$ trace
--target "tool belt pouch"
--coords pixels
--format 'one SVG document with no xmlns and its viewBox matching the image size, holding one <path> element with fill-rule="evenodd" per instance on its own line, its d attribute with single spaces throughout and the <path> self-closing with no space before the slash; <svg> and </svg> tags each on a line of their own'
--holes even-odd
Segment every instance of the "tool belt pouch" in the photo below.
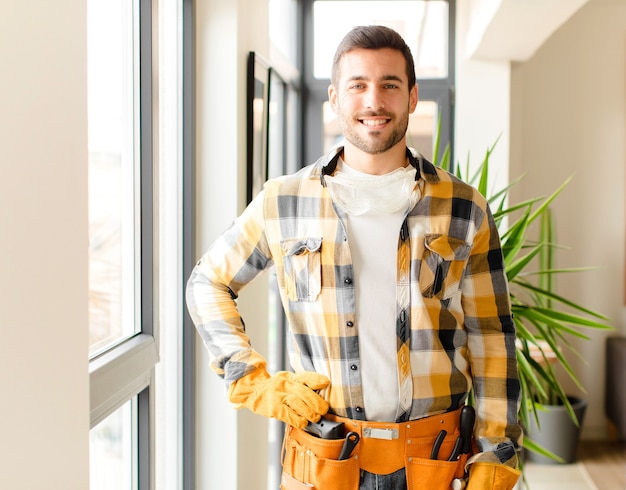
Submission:
<svg viewBox="0 0 626 490">
<path fill-rule="evenodd" d="M 450 432 L 442 442 L 437 460 L 431 459 L 431 450 L 440 426 L 435 424 L 435 429 L 431 433 L 418 427 L 418 431 L 427 435 L 416 437 L 414 429 L 404 437 L 392 440 L 383 440 L 364 437 L 355 451 L 359 456 L 359 466 L 367 472 L 381 475 L 390 474 L 404 467 L 406 471 L 407 490 L 449 490 L 454 479 L 464 477 L 465 465 L 470 454 L 463 454 L 453 461 L 446 461 L 452 454 L 459 432 L 447 427 Z M 412 426 L 424 426 L 423 422 L 411 422 Z"/>
<path fill-rule="evenodd" d="M 502 465 L 484 462 L 476 462 L 470 466 L 470 474 L 468 490 L 512 490 L 515 486 L 522 473 L 518 470 Z"/>
<path fill-rule="evenodd" d="M 409 457 L 406 464 L 406 468 L 407 486 L 408 490 L 420 490 L 424 489 L 433 490 L 450 490 L 454 478 L 464 478 L 464 466 L 467 459 L 467 455 L 462 455 L 457 461 L 434 460 L 421 457 Z"/>
<path fill-rule="evenodd" d="M 288 426 L 286 432 L 283 447 L 283 474 L 281 480 L 281 490 L 309 490 L 313 489 L 322 490 L 358 490 L 360 474 L 358 456 L 354 455 L 347 459 L 339 461 L 338 458 L 345 439 L 330 440 L 318 438 L 309 434 L 303 430 Z"/>
<path fill-rule="evenodd" d="M 459 433 L 458 423 L 460 410 L 407 423 L 394 424 L 356 421 L 327 414 L 330 420 L 344 422 L 346 430 L 356 432 L 362 437 L 349 458 L 341 461 L 337 460 L 346 439 L 321 439 L 295 427 L 287 427 L 283 447 L 283 475 L 280 489 L 289 490 L 314 489 L 321 490 L 358 490 L 361 469 L 371 473 L 383 475 L 392 473 L 405 466 L 408 490 L 450 490 L 453 479 L 465 477 L 465 466 L 470 454 L 461 454 L 459 458 L 449 462 Z M 441 444 L 436 461 L 430 458 L 434 440 L 443 428 L 448 433 Z M 388 434 L 393 432 L 394 436 L 381 438 L 373 436 L 374 432 Z"/>
</svg>

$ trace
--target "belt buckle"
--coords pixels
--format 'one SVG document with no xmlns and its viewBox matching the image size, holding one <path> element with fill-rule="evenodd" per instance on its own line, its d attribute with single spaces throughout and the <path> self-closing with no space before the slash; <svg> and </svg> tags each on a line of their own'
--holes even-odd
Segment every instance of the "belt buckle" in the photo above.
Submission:
<svg viewBox="0 0 626 490">
<path fill-rule="evenodd" d="M 389 440 L 398 439 L 399 435 L 398 429 L 389 428 L 385 429 L 378 428 L 364 427 L 363 430 L 363 436 L 367 438 L 373 438 L 378 439 Z"/>
</svg>

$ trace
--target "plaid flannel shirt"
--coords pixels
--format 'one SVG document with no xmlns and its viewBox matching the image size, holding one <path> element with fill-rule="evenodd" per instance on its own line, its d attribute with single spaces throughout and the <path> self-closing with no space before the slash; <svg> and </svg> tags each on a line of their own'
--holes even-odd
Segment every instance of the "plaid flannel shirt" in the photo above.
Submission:
<svg viewBox="0 0 626 490">
<path fill-rule="evenodd" d="M 475 432 L 482 459 L 514 465 L 511 441 L 521 446 L 521 431 L 517 417 L 520 393 L 515 348 L 515 329 L 511 314 L 509 294 L 497 229 L 485 199 L 472 187 L 407 150 L 410 162 L 418 169 L 416 177 L 422 194 L 416 206 L 409 211 L 398 234 L 396 325 L 399 389 L 398 421 L 422 418 L 455 409 L 464 403 L 473 386 L 477 421 Z M 210 355 L 212 369 L 230 383 L 266 362 L 252 347 L 235 302 L 241 288 L 274 264 L 282 303 L 288 320 L 290 361 L 294 371 L 315 371 L 330 377 L 331 385 L 321 393 L 329 402 L 333 413 L 355 419 L 366 420 L 359 366 L 359 320 L 355 305 L 352 262 L 342 210 L 334 205 L 323 183 L 323 175 L 333 171 L 337 153 L 325 156 L 297 173 L 268 181 L 261 192 L 225 234 L 218 238 L 197 264 L 189 280 L 187 292 L 188 308 Z"/>
</svg>

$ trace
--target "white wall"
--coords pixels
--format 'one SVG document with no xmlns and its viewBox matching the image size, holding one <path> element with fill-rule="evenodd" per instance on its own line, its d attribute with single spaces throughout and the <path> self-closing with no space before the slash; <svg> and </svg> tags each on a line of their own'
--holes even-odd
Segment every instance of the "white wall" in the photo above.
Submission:
<svg viewBox="0 0 626 490">
<path fill-rule="evenodd" d="M 464 168 L 468 158 L 472 167 L 481 164 L 487 150 L 497 142 L 490 160 L 490 171 L 489 188 L 495 190 L 503 188 L 509 181 L 508 162 L 510 139 L 510 63 L 506 61 L 477 61 L 469 57 L 471 32 L 472 28 L 471 21 L 477 22 L 477 17 L 471 15 L 470 2 L 462 0 L 457 2 L 456 68 L 455 117 L 455 160 Z"/>
<path fill-rule="evenodd" d="M 83 490 L 88 488 L 88 441 L 89 419 L 87 283 L 88 224 L 87 217 L 86 48 L 86 2 L 82 0 L 59 2 L 14 0 L 2 3 L 0 19 L 0 182 L 0 487 L 13 490 Z"/>
<path fill-rule="evenodd" d="M 195 4 L 196 26 L 196 125 L 197 255 L 201 254 L 219 234 L 225 230 L 245 205 L 246 133 L 246 60 L 249 51 L 256 51 L 268 58 L 268 1 L 199 0 Z M 223 382 L 210 370 L 208 355 L 200 339 L 196 337 L 197 438 L 196 489 L 244 490 L 265 488 L 267 469 L 267 456 L 263 450 L 267 445 L 267 421 L 245 410 L 235 411 L 225 397 Z M 266 281 L 259 279 L 242 293 L 239 303 L 255 348 L 266 354 L 267 305 Z"/>
<path fill-rule="evenodd" d="M 626 156 L 626 4 L 619 0 L 591 0 L 564 25 L 526 62 L 515 66 L 512 72 L 513 86 L 512 138 L 511 177 L 528 171 L 528 176 L 515 195 L 516 199 L 550 193 L 570 175 L 576 177 L 554 204 L 559 242 L 571 248 L 558 253 L 559 267 L 598 266 L 598 270 L 560 277 L 557 285 L 559 293 L 609 316 L 619 331 L 625 334 L 624 321 L 626 311 L 624 307 Z M 586 397 L 590 402 L 583 433 L 585 438 L 599 438 L 605 436 L 604 399 L 604 333 L 592 332 L 592 342 L 575 342 L 585 361 L 571 359 L 588 393 Z"/>
<path fill-rule="evenodd" d="M 571 174 L 576 177 L 554 204 L 559 242 L 572 248 L 558 253 L 559 267 L 597 266 L 598 270 L 560 277 L 557 285 L 558 293 L 610 317 L 618 332 L 626 333 L 624 299 L 625 194 L 626 78 L 626 4 L 620 0 L 591 0 L 571 16 L 569 9 L 557 29 L 528 60 L 510 63 L 505 49 L 498 60 L 477 60 L 470 48 L 467 34 L 479 23 L 477 6 L 496 1 L 460 0 L 457 4 L 457 57 L 456 158 L 463 162 L 469 152 L 474 162 L 502 131 L 503 136 L 497 146 L 493 161 L 501 174 L 514 179 L 523 174 L 528 175 L 510 194 L 513 202 L 538 195 L 549 195 Z M 591 342 L 574 342 L 584 360 L 569 356 L 587 392 L 586 397 L 590 404 L 583 429 L 583 438 L 605 438 L 606 422 L 604 415 L 604 344 L 607 332 L 590 331 Z M 570 393 L 581 394 L 572 383 L 567 383 Z M 492 177 L 492 186 L 500 187 L 500 177 Z"/>
</svg>

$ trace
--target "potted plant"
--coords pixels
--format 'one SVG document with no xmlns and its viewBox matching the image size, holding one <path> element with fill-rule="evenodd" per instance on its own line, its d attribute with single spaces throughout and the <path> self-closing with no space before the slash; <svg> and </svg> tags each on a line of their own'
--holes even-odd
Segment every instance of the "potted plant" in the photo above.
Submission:
<svg viewBox="0 0 626 490">
<path fill-rule="evenodd" d="M 469 163 L 464 170 L 458 164 L 454 170 L 456 176 L 475 187 L 487 198 L 500 232 L 506 272 L 510 287 L 510 296 L 517 333 L 517 355 L 522 396 L 519 418 L 525 430 L 524 445 L 536 462 L 571 462 L 578 438 L 578 432 L 584 413 L 585 402 L 570 396 L 566 393 L 557 375 L 556 367 L 560 366 L 580 389 L 584 389 L 564 354 L 565 349 L 579 355 L 570 341 L 572 337 L 588 339 L 583 329 L 613 329 L 607 323 L 609 318 L 555 293 L 554 280 L 556 275 L 583 271 L 583 268 L 555 269 L 554 256 L 558 248 L 554 239 L 554 226 L 550 205 L 568 184 L 569 178 L 548 197 L 538 197 L 518 203 L 507 203 L 508 191 L 520 182 L 522 177 L 492 195 L 488 195 L 489 159 L 496 144 L 487 150 L 481 165 L 470 176 Z M 433 154 L 435 163 L 449 170 L 450 158 L 449 146 L 444 150 L 441 159 L 437 162 L 439 139 L 437 135 Z M 542 436 L 554 433 L 562 441 L 569 435 L 566 452 Z M 558 413 L 565 417 L 565 422 L 542 422 L 544 415 Z M 536 240 L 531 238 L 531 232 L 535 230 L 539 226 Z"/>
<path fill-rule="evenodd" d="M 535 364 L 531 365 L 532 370 L 540 369 L 537 381 L 530 379 L 533 384 L 526 384 L 533 402 L 530 408 L 532 412 L 525 424 L 528 437 L 541 448 L 551 453 L 531 452 L 527 454 L 528 461 L 543 464 L 570 463 L 574 462 L 576 449 L 587 405 L 586 400 L 567 394 L 557 380 L 554 367 L 560 364 L 576 384 L 585 392 L 576 375 L 562 355 L 561 345 L 578 354 L 568 341 L 567 335 L 589 339 L 578 330 L 582 327 L 611 328 L 603 324 L 588 320 L 588 316 L 601 320 L 609 320 L 605 317 L 571 302 L 564 302 L 562 297 L 558 302 L 587 315 L 587 317 L 559 317 L 561 322 L 565 322 L 570 330 L 559 330 L 560 325 L 556 324 L 551 328 L 552 317 L 547 318 L 537 317 L 532 314 L 528 322 L 535 326 L 534 333 L 539 332 L 540 337 L 523 342 L 518 331 L 519 344 L 521 352 L 526 353 Z M 539 242 L 544 244 L 538 254 L 539 271 L 544 271 L 538 278 L 539 293 L 533 291 L 533 303 L 543 311 L 555 312 L 555 303 L 559 297 L 554 293 L 554 274 L 562 272 L 576 272 L 584 269 L 557 270 L 554 265 L 554 256 L 557 249 L 551 211 L 548 207 L 540 216 Z"/>
</svg>

